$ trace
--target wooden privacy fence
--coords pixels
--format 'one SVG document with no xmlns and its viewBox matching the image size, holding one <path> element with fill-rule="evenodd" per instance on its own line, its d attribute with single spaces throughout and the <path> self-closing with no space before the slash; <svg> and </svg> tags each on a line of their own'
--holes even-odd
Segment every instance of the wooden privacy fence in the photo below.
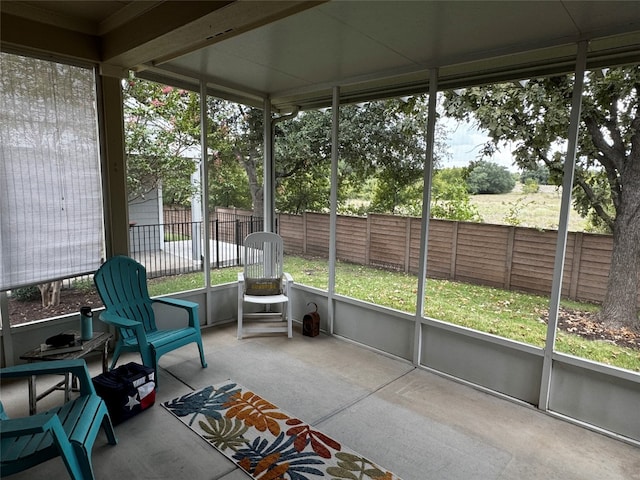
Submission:
<svg viewBox="0 0 640 480">
<path fill-rule="evenodd" d="M 427 273 L 428 277 L 480 284 L 544 295 L 550 295 L 554 267 L 557 231 L 543 231 L 531 228 L 438 220 L 432 220 L 429 225 L 429 242 Z M 336 238 L 338 259 L 361 264 L 391 268 L 416 274 L 418 270 L 420 243 L 420 218 L 372 214 L 365 217 L 338 216 Z M 602 302 L 606 290 L 612 247 L 612 237 L 608 235 L 569 232 L 564 269 L 562 296 L 583 301 Z M 287 253 L 312 255 L 324 257 L 328 256 L 329 236 L 329 214 L 306 213 L 301 215 L 278 214 L 279 233 L 283 237 Z"/>
<path fill-rule="evenodd" d="M 554 268 L 557 230 L 544 231 L 530 228 L 431 219 L 429 226 L 429 244 L 427 270 L 427 277 L 479 284 L 544 295 L 550 294 Z M 371 214 L 366 217 L 338 216 L 336 240 L 337 259 L 359 264 L 389 268 L 414 274 L 418 272 L 421 218 Z M 570 232 L 567 239 L 562 292 L 563 297 L 581 301 L 602 302 L 606 290 L 612 247 L 612 237 L 607 235 Z M 277 231 L 283 236 L 286 253 L 325 257 L 329 255 L 329 214 L 305 213 L 301 215 L 277 214 Z M 251 211 L 217 207 L 215 211 L 216 218 L 254 218 Z M 231 221 L 228 228 L 234 228 Z"/>
</svg>

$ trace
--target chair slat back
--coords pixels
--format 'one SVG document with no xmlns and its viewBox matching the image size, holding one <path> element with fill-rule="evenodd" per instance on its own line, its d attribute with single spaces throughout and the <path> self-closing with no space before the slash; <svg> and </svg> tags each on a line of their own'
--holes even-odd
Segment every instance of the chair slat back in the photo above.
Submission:
<svg viewBox="0 0 640 480">
<path fill-rule="evenodd" d="M 254 279 L 278 279 L 282 277 L 283 273 L 283 242 L 281 237 L 275 233 L 265 232 L 256 232 L 247 236 L 244 243 L 244 270 L 245 278 Z"/>
<path fill-rule="evenodd" d="M 33 432 L 18 436 L 12 435 L 0 439 L 1 466 L 2 474 L 10 475 L 24 470 L 29 467 L 60 455 L 57 447 L 54 442 L 54 438 L 49 431 Z M 15 421 L 20 421 L 20 419 L 13 420 L 7 419 L 3 421 L 9 424 Z"/>
<path fill-rule="evenodd" d="M 145 267 L 130 257 L 122 256 L 116 256 L 111 258 L 101 266 L 94 276 L 94 280 L 99 294 L 105 306 L 106 311 L 129 319 L 135 319 L 142 322 L 147 332 L 156 331 L 157 329 L 151 300 L 148 293 L 146 271 Z M 126 339 L 135 335 L 131 329 L 121 329 L 121 333 Z"/>
</svg>

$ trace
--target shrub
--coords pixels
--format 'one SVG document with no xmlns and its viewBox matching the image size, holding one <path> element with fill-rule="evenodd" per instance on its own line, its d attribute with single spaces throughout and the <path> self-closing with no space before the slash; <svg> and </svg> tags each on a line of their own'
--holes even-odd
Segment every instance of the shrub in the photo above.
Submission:
<svg viewBox="0 0 640 480">
<path fill-rule="evenodd" d="M 519 198 L 514 202 L 502 203 L 508 207 L 508 211 L 505 215 L 503 220 L 504 220 L 506 224 L 513 226 L 518 226 L 522 223 L 520 217 L 520 213 L 535 202 L 531 201 L 525 202 L 525 198 Z"/>
<path fill-rule="evenodd" d="M 515 186 L 515 180 L 507 168 L 492 162 L 479 161 L 470 173 L 467 179 L 467 186 L 471 194 L 500 194 L 510 192 Z"/>
<path fill-rule="evenodd" d="M 540 189 L 539 183 L 534 179 L 533 178 L 529 178 L 525 180 L 522 190 L 524 194 L 529 194 L 538 193 Z"/>
<path fill-rule="evenodd" d="M 464 221 L 474 221 L 478 222 L 483 221 L 476 206 L 471 203 L 464 176 L 467 173 L 462 168 L 447 168 L 436 172 L 434 176 L 432 185 L 431 208 L 431 218 Z"/>
<path fill-rule="evenodd" d="M 19 301 L 25 302 L 35 300 L 40 298 L 40 292 L 37 286 L 34 285 L 32 286 L 18 288 L 12 291 L 12 295 Z"/>
<path fill-rule="evenodd" d="M 545 165 L 537 165 L 532 168 L 523 169 L 520 177 L 520 181 L 525 184 L 530 179 L 535 180 L 538 184 L 547 185 L 549 184 L 549 175 L 550 177 L 549 168 Z"/>
<path fill-rule="evenodd" d="M 97 293 L 95 286 L 92 280 L 88 278 L 82 278 L 73 282 L 73 288 L 81 292 L 86 294 L 90 294 Z"/>
</svg>

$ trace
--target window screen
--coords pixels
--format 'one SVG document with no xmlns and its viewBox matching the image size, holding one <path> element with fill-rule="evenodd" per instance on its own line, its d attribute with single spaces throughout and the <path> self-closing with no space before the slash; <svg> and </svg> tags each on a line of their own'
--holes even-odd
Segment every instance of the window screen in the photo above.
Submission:
<svg viewBox="0 0 640 480">
<path fill-rule="evenodd" d="M 94 70 L 0 52 L 0 291 L 95 271 L 99 267 L 103 252 L 104 238 L 101 183 L 97 126 Z"/>
</svg>

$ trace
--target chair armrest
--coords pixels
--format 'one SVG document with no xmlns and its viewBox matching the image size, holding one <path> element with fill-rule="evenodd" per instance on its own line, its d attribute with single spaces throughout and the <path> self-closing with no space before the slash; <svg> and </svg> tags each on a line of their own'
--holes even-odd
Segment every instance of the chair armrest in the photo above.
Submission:
<svg viewBox="0 0 640 480">
<path fill-rule="evenodd" d="M 7 438 L 42 433 L 51 430 L 51 425 L 57 421 L 60 425 L 60 419 L 53 413 L 49 412 L 30 416 L 11 419 L 6 419 L 1 422 L 2 428 L 0 428 L 0 438 Z"/>
<path fill-rule="evenodd" d="M 179 299 L 163 297 L 164 298 L 158 298 L 152 299 L 152 303 L 159 303 L 164 304 L 170 306 L 181 308 L 187 310 L 189 318 L 189 326 L 198 330 L 200 329 L 199 318 L 197 313 L 199 304 L 192 302 Z"/>
<path fill-rule="evenodd" d="M 127 328 L 136 329 L 137 326 L 142 326 L 141 322 L 123 317 L 117 315 L 106 311 L 104 311 L 99 315 L 99 319 L 104 322 L 121 328 Z"/>
<path fill-rule="evenodd" d="M 283 291 L 286 296 L 290 296 L 290 288 L 293 283 L 293 279 L 291 275 L 287 272 L 283 272 L 283 273 L 284 280 Z"/>
<path fill-rule="evenodd" d="M 238 301 L 239 309 L 242 304 L 244 296 L 245 290 L 245 283 L 244 272 L 242 271 L 237 273 L 239 274 L 237 276 L 238 280 L 237 279 L 238 286 Z"/>
<path fill-rule="evenodd" d="M 84 359 L 74 359 L 70 360 L 58 360 L 43 362 L 24 364 L 0 369 L 0 377 L 7 378 L 17 378 L 26 377 L 34 375 L 44 375 L 69 373 L 76 377 L 80 384 L 80 394 L 85 395 L 95 393 L 95 391 L 86 363 Z"/>
<path fill-rule="evenodd" d="M 156 302 L 165 304 L 182 308 L 191 308 L 198 307 L 198 304 L 194 302 L 179 299 L 163 297 L 159 298 L 152 299 L 152 302 Z"/>
<path fill-rule="evenodd" d="M 140 345 L 144 345 L 148 344 L 147 338 L 144 326 L 141 322 L 116 315 L 107 311 L 103 311 L 99 316 L 100 320 L 108 324 L 113 325 L 119 328 L 128 328 L 134 330 L 136 336 Z"/>
</svg>

